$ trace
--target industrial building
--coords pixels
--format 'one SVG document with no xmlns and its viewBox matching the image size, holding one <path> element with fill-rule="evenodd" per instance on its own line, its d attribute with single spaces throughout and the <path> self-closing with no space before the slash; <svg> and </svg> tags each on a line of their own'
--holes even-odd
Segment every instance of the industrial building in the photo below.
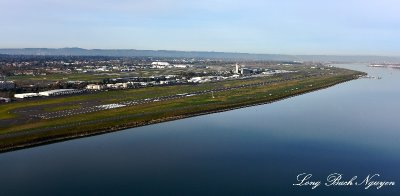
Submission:
<svg viewBox="0 0 400 196">
<path fill-rule="evenodd" d="M 107 88 L 112 89 L 126 89 L 130 86 L 132 85 L 129 83 L 117 83 L 115 84 L 107 84 Z"/>
<path fill-rule="evenodd" d="M 103 85 L 94 84 L 90 84 L 86 86 L 86 89 L 91 90 L 101 90 L 105 89 L 105 86 Z"/>
<path fill-rule="evenodd" d="M 247 75 L 251 75 L 253 72 L 253 70 L 248 68 L 244 68 L 244 67 L 238 64 L 236 64 L 235 67 L 234 73 L 236 74 Z"/>
<path fill-rule="evenodd" d="M 171 66 L 170 63 L 166 62 L 154 62 L 150 65 L 152 65 L 152 69 L 153 68 L 163 69 Z"/>
<path fill-rule="evenodd" d="M 41 96 L 56 96 L 63 95 L 76 94 L 84 92 L 82 91 L 84 90 L 72 89 L 57 89 L 55 90 L 51 90 L 49 91 L 39 92 L 40 97 Z"/>
<path fill-rule="evenodd" d="M 14 97 L 17 98 L 23 99 L 24 98 L 29 98 L 41 96 L 56 96 L 65 95 L 76 94 L 84 92 L 84 90 L 72 89 L 55 89 L 57 90 L 53 90 L 36 93 L 29 93 L 15 94 Z"/>
<path fill-rule="evenodd" d="M 26 98 L 36 97 L 40 95 L 37 93 L 23 93 L 21 94 L 15 94 L 14 97 L 17 98 L 21 99 Z"/>
<path fill-rule="evenodd" d="M 218 81 L 227 79 L 227 77 L 219 76 L 205 76 L 201 77 L 194 77 L 188 80 L 189 83 L 203 83 L 213 81 Z"/>
<path fill-rule="evenodd" d="M 170 63 L 166 62 L 152 62 L 152 64 L 150 65 L 157 66 L 170 66 Z"/>
<path fill-rule="evenodd" d="M 177 65 L 173 65 L 173 67 L 178 68 L 189 68 L 189 65 L 179 64 L 175 64 Z"/>
<path fill-rule="evenodd" d="M 247 68 L 242 68 L 241 70 L 241 74 L 244 75 L 250 75 L 252 72 L 252 70 Z"/>
</svg>

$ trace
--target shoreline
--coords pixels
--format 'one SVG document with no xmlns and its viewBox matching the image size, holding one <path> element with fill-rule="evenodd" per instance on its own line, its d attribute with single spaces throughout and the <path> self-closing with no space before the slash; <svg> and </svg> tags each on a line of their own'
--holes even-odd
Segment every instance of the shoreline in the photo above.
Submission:
<svg viewBox="0 0 400 196">
<path fill-rule="evenodd" d="M 233 107 L 204 111 L 196 113 L 183 115 L 173 116 L 165 118 L 151 120 L 149 121 L 132 123 L 128 124 L 123 124 L 119 126 L 107 127 L 97 130 L 93 130 L 89 132 L 85 132 L 62 137 L 48 138 L 44 138 L 39 141 L 36 141 L 10 147 L 0 148 L 0 154 L 20 150 L 40 146 L 63 142 L 75 139 L 84 138 L 99 135 L 135 128 L 156 124 L 178 120 L 200 116 L 205 115 L 224 112 L 245 108 L 269 104 L 298 96 L 317 91 L 322 90 L 344 83 L 359 79 L 358 77 L 351 79 L 328 85 L 302 92 L 293 94 L 291 95 L 273 100 L 258 102 L 259 103 L 246 104 Z"/>
</svg>

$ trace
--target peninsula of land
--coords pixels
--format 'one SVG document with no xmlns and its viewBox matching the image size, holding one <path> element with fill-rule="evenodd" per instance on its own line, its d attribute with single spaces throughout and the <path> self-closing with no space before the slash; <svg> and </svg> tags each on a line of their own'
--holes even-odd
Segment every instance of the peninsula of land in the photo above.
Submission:
<svg viewBox="0 0 400 196">
<path fill-rule="evenodd" d="M 281 63 L 270 64 L 263 62 L 254 63 L 245 67 L 231 62 L 213 62 L 222 66 L 215 66 L 181 65 L 173 67 L 170 63 L 157 61 L 151 63 L 152 68 L 132 71 L 141 75 L 124 77 L 137 82 L 112 82 L 113 74 L 106 70 L 96 73 L 56 73 L 45 75 L 18 75 L 11 77 L 14 82 L 21 85 L 28 81 L 38 82 L 49 81 L 48 85 L 55 81 L 69 83 L 72 77 L 77 81 L 85 81 L 81 88 L 72 89 L 66 88 L 36 92 L 22 93 L 15 92 L 11 102 L 0 105 L 0 151 L 7 151 L 82 137 L 116 131 L 125 129 L 200 115 L 229 110 L 255 105 L 268 103 L 325 88 L 341 83 L 359 78 L 366 74 L 361 72 L 321 65 L 295 64 Z M 165 76 L 175 77 L 175 79 L 165 79 Z M 120 74 L 115 80 L 123 80 Z M 160 75 L 155 79 L 154 74 Z"/>
</svg>

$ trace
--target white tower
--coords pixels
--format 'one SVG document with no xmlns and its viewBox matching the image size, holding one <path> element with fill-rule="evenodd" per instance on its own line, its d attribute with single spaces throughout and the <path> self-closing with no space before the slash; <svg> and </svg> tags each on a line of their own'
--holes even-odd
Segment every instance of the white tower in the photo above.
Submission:
<svg viewBox="0 0 400 196">
<path fill-rule="evenodd" d="M 236 65 L 235 73 L 239 74 L 240 72 L 239 68 L 241 67 L 237 64 Z"/>
</svg>

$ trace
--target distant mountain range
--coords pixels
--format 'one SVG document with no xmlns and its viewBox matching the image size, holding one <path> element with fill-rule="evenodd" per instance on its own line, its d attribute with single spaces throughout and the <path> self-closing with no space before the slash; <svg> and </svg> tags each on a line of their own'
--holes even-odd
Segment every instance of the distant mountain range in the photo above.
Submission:
<svg viewBox="0 0 400 196">
<path fill-rule="evenodd" d="M 117 49 L 113 50 L 109 49 L 94 49 L 70 48 L 61 48 L 57 49 L 51 48 L 23 48 L 19 49 L 0 49 L 0 54 L 15 55 L 40 55 L 47 56 L 45 55 L 54 56 L 110 56 L 133 57 L 160 57 L 183 58 L 229 59 L 234 60 L 258 60 L 281 61 L 313 61 L 336 62 L 400 62 L 400 57 L 378 56 L 346 56 L 324 55 L 292 55 L 270 54 L 261 54 L 239 53 L 215 52 L 184 51 L 160 50 L 145 50 L 123 49 Z"/>
</svg>

